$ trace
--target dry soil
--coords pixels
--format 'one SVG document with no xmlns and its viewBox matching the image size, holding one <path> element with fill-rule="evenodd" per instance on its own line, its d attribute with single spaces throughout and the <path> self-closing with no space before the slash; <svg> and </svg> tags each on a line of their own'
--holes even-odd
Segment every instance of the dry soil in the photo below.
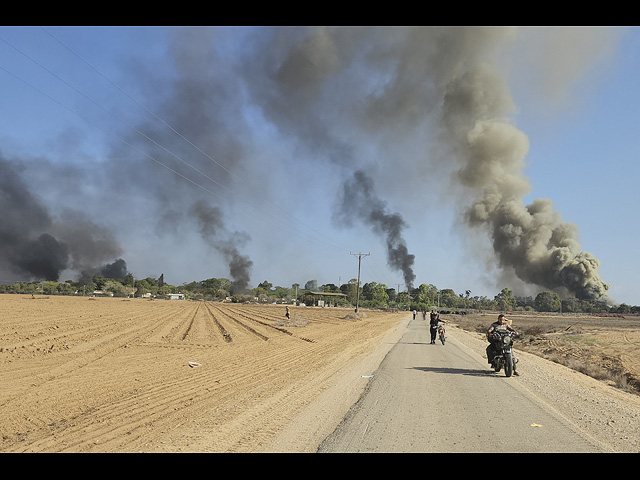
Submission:
<svg viewBox="0 0 640 480">
<path fill-rule="evenodd" d="M 272 449 L 295 450 L 302 444 L 311 449 L 328 434 L 366 385 L 366 376 L 377 363 L 367 364 L 366 359 L 387 347 L 383 339 L 399 329 L 408 315 L 369 311 L 357 317 L 352 309 L 290 307 L 292 318 L 285 318 L 285 307 L 183 301 L 49 296 L 0 295 L 0 452 L 255 452 L 276 441 Z M 331 404 L 314 411 L 311 401 L 323 397 Z M 310 421 L 294 422 L 303 410 L 313 417 Z M 289 424 L 291 433 L 283 440 L 275 437 Z"/>
<path fill-rule="evenodd" d="M 370 377 L 412 318 L 408 312 L 394 313 L 364 310 L 357 317 L 352 309 L 291 307 L 291 318 L 285 318 L 285 306 L 161 300 L 49 296 L 0 295 L 0 452 L 314 452 L 364 390 Z M 521 354 L 526 360 L 516 381 L 539 391 L 582 426 L 618 451 L 639 451 L 640 397 L 635 393 L 625 392 L 528 353 Z M 639 374 L 637 321 L 589 319 L 561 319 L 513 317 L 517 326 L 553 323 L 556 327 L 525 336 L 528 346 L 542 354 L 555 346 L 558 351 L 606 363 L 610 361 L 634 375 Z M 450 321 L 450 333 L 481 353 L 485 342 L 473 329 L 493 322 L 493 316 L 442 316 Z M 566 402 L 568 396 L 577 403 Z"/>
</svg>

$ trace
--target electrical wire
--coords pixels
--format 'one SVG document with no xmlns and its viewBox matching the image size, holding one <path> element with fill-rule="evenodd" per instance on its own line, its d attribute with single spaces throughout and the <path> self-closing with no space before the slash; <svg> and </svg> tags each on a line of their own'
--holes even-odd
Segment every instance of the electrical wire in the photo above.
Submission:
<svg viewBox="0 0 640 480">
<path fill-rule="evenodd" d="M 203 172 L 150 137 L 98 103 L 26 53 L 2 37 L 0 37 L 2 41 L 34 63 L 61 82 L 92 103 L 121 122 L 136 133 L 163 150 L 219 187 L 227 190 L 232 193 L 237 194 L 226 186 Z M 220 198 L 225 198 L 182 174 L 113 133 L 96 124 L 78 112 L 59 101 L 17 75 L 1 66 L 2 70 L 16 78 L 24 84 L 32 88 L 64 108 L 128 146 L 132 148 L 161 166 L 207 192 Z M 254 203 L 240 196 L 242 201 L 250 205 L 263 215 L 253 215 L 264 221 L 269 217 L 293 229 L 295 234 L 301 238 L 318 242 L 327 246 L 346 248 L 346 246 L 316 230 L 290 214 L 280 207 L 272 203 L 274 207 L 301 225 L 318 234 L 330 242 L 325 241 L 318 237 L 303 232 L 293 225 L 265 211 Z M 141 107 L 186 142 L 237 179 L 236 175 L 207 154 L 159 117 L 126 92 L 108 77 L 93 66 L 43 27 L 43 30 L 95 71 L 112 85 Z"/>
</svg>

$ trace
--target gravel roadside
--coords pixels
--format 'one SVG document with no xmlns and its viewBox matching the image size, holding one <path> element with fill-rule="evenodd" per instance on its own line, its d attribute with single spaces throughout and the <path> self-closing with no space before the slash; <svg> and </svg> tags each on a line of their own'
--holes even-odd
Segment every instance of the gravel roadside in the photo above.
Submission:
<svg viewBox="0 0 640 480">
<path fill-rule="evenodd" d="M 520 376 L 510 379 L 555 410 L 585 433 L 598 441 L 614 452 L 623 453 L 640 453 L 640 396 L 622 391 L 603 382 L 572 370 L 566 367 L 528 353 L 516 350 L 516 354 L 519 358 L 518 369 Z M 481 357 L 486 358 L 485 349 L 487 344 L 484 335 L 470 332 L 450 326 L 449 333 Z"/>
</svg>

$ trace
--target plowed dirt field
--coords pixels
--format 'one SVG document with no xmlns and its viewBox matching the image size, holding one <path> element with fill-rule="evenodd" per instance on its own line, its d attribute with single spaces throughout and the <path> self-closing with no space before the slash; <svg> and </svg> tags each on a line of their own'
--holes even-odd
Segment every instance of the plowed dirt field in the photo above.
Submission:
<svg viewBox="0 0 640 480">
<path fill-rule="evenodd" d="M 184 301 L 50 296 L 0 295 L 0 452 L 259 452 L 307 405 L 348 373 L 356 390 L 366 382 L 367 371 L 348 371 L 409 319 L 410 314 L 366 311 L 356 319 L 352 309 L 291 307 L 291 320 L 285 319 L 285 307 Z M 317 426 L 318 435 L 330 433 L 331 425 Z"/>
</svg>

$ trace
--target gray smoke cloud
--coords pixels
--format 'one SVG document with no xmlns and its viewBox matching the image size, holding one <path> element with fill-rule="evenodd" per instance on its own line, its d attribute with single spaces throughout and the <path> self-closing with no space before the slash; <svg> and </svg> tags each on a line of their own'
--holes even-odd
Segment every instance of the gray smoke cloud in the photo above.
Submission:
<svg viewBox="0 0 640 480">
<path fill-rule="evenodd" d="M 332 217 L 337 224 L 350 227 L 356 224 L 364 224 L 383 240 L 386 248 L 388 266 L 402 274 L 406 285 L 411 288 L 415 279 L 413 268 L 415 256 L 410 253 L 402 234 L 406 224 L 400 214 L 387 212 L 387 202 L 378 196 L 374 187 L 374 180 L 358 166 L 357 151 L 362 147 L 354 143 L 351 133 L 366 124 L 370 116 L 353 103 L 359 97 L 357 80 L 362 72 L 356 71 L 368 61 L 362 57 L 376 50 L 365 45 L 383 45 L 386 40 L 384 31 L 361 29 L 296 28 L 267 31 L 260 39 L 260 48 L 254 61 L 247 62 L 243 67 L 242 76 L 247 82 L 247 89 L 266 116 L 278 128 L 282 135 L 292 140 L 299 154 L 310 162 L 327 162 L 344 179 L 339 187 Z M 356 83 L 347 78 L 355 73 Z M 374 37 L 381 32 L 382 43 Z M 348 85 L 346 89 L 342 85 L 346 77 Z"/>
<path fill-rule="evenodd" d="M 44 280 L 51 281 L 58 281 L 62 272 L 68 269 L 80 271 L 84 280 L 90 280 L 91 276 L 101 272 L 109 272 L 109 278 L 123 278 L 126 274 L 126 262 L 122 259 L 118 259 L 112 263 L 105 263 L 121 254 L 121 247 L 111 233 L 105 228 L 93 222 L 80 211 L 66 210 L 57 216 L 52 215 L 47 207 L 31 190 L 23 178 L 19 160 L 9 161 L 0 155 L 0 210 L 2 217 L 0 224 L 0 278 L 3 282 Z"/>
<path fill-rule="evenodd" d="M 433 165 L 444 163 L 454 170 L 454 187 L 462 190 L 468 201 L 464 218 L 470 229 L 484 228 L 490 237 L 499 266 L 528 284 L 589 299 L 605 298 L 609 286 L 598 276 L 599 262 L 594 256 L 582 250 L 577 237 L 577 226 L 561 221 L 561 215 L 553 210 L 551 200 L 537 199 L 530 205 L 524 205 L 522 198 L 532 190 L 524 171 L 529 139 L 511 123 L 515 108 L 504 75 L 494 62 L 506 47 L 517 40 L 518 30 L 506 28 L 424 28 L 326 28 L 279 30 L 263 40 L 262 59 L 257 61 L 259 85 L 249 82 L 249 91 L 255 92 L 267 117 L 311 152 L 326 152 L 326 158 L 347 168 L 356 168 L 355 147 L 348 139 L 364 132 L 375 135 L 364 140 L 375 145 L 377 135 L 384 135 L 384 140 L 402 142 L 409 132 L 417 133 L 428 125 L 426 119 L 435 117 L 439 128 L 437 153 L 427 161 Z M 413 282 L 413 256 L 408 255 L 400 233 L 404 224 L 400 216 L 384 213 L 384 202 L 373 195 L 372 180 L 357 170 L 352 176 L 345 174 L 336 218 L 357 217 L 374 225 L 375 232 L 386 233 L 389 265 L 403 271 L 408 285 Z M 576 53 L 584 49 L 572 47 L 588 37 L 591 48 L 600 33 L 592 30 L 584 34 L 568 34 L 561 37 L 562 52 L 571 56 L 573 72 L 564 67 L 555 69 L 561 74 L 547 74 L 547 89 L 554 79 L 565 85 L 573 78 L 571 73 L 582 74 L 589 59 Z M 424 158 L 416 157 L 408 170 L 419 171 Z M 556 64 L 566 63 L 566 57 L 561 55 Z M 551 30 L 547 38 L 557 38 Z"/>
<path fill-rule="evenodd" d="M 529 139 L 513 122 L 517 112 L 507 81 L 511 72 L 506 70 L 512 46 L 542 46 L 536 65 L 520 64 L 527 72 L 539 73 L 544 92 L 553 92 L 554 99 L 602 53 L 609 33 L 606 29 L 566 29 L 456 28 L 313 27 L 305 28 L 167 28 L 167 52 L 174 63 L 169 66 L 142 59 L 125 64 L 127 85 L 165 124 L 143 112 L 145 120 L 135 120 L 135 131 L 123 126 L 127 143 L 113 142 L 107 159 L 94 172 L 100 172 L 99 180 L 87 175 L 85 192 L 100 192 L 109 208 L 112 232 L 70 209 L 52 210 L 32 195 L 17 170 L 0 160 L 1 185 L 0 266 L 3 272 L 54 279 L 64 267 L 91 272 L 108 264 L 122 272 L 121 251 L 114 234 L 137 228 L 140 218 L 157 220 L 156 236 L 183 238 L 196 226 L 205 243 L 220 254 L 237 286 L 248 285 L 252 262 L 240 249 L 245 248 L 250 236 L 227 226 L 239 190 L 261 204 L 270 199 L 269 182 L 255 177 L 270 170 L 263 165 L 282 163 L 265 148 L 267 138 L 311 172 L 299 183 L 327 181 L 321 190 L 335 193 L 333 218 L 345 226 L 369 225 L 387 247 L 389 266 L 403 273 L 407 285 L 414 284 L 414 263 L 430 261 L 411 254 L 403 233 L 409 213 L 439 207 L 425 200 L 424 182 L 446 184 L 446 174 L 453 181 L 442 188 L 462 206 L 461 217 L 468 232 L 484 232 L 500 268 L 531 285 L 584 298 L 605 297 L 609 286 L 599 278 L 599 261 L 580 247 L 577 226 L 563 221 L 550 199 L 538 199 L 525 206 L 523 198 L 534 190 L 524 172 Z M 59 190 L 73 196 L 73 184 L 60 176 Z M 331 173 L 329 181 L 314 177 L 315 171 Z M 389 204 L 406 207 L 390 213 Z M 149 156 L 172 169 L 166 169 L 154 163 Z M 529 60 L 538 58 L 533 54 L 518 56 Z M 211 276 L 218 276 L 214 259 Z M 420 249 L 428 251 L 428 237 Z"/>
<path fill-rule="evenodd" d="M 352 226 L 357 223 L 361 223 L 371 227 L 376 234 L 381 235 L 386 244 L 387 252 L 387 260 L 390 267 L 402 273 L 405 285 L 411 290 L 416 277 L 413 270 L 415 255 L 409 253 L 402 232 L 406 225 L 402 217 L 397 213 L 387 213 L 387 204 L 376 195 L 372 178 L 363 171 L 359 170 L 354 173 L 352 178 L 346 180 L 343 184 L 341 193 L 338 198 L 334 213 L 334 220 L 348 226 Z"/>
<path fill-rule="evenodd" d="M 531 186 L 523 173 L 524 160 L 529 148 L 528 137 L 508 121 L 508 115 L 513 108 L 511 97 L 503 79 L 489 65 L 480 63 L 471 66 L 452 77 L 447 86 L 442 112 L 442 123 L 445 135 L 462 165 L 456 177 L 464 187 L 478 195 L 465 213 L 465 219 L 471 227 L 485 227 L 491 237 L 495 254 L 501 267 L 513 270 L 520 279 L 527 283 L 570 294 L 582 299 L 599 299 L 606 296 L 609 287 L 599 276 L 599 261 L 590 253 L 582 251 L 578 238 L 576 225 L 562 221 L 560 213 L 553 210 L 551 199 L 536 199 L 529 205 L 524 205 L 522 198 L 531 191 Z"/>
<path fill-rule="evenodd" d="M 234 292 L 241 291 L 249 286 L 252 262 L 248 256 L 238 251 L 251 240 L 248 234 L 241 232 L 230 232 L 225 224 L 225 215 L 234 193 L 234 175 L 240 176 L 248 155 L 246 149 L 250 142 L 250 135 L 242 119 L 242 101 L 238 98 L 237 81 L 232 81 L 232 69 L 220 68 L 222 61 L 216 48 L 216 30 L 208 28 L 169 29 L 168 53 L 175 73 L 167 80 L 155 75 L 154 66 L 138 65 L 134 71 L 136 81 L 157 83 L 144 92 L 144 103 L 151 106 L 154 112 L 126 131 L 126 143 L 114 142 L 112 158 L 130 158 L 131 145 L 145 156 L 138 161 L 139 167 L 133 170 L 126 160 L 116 161 L 115 171 L 127 171 L 127 176 L 115 175 L 111 177 L 112 189 L 123 192 L 136 191 L 151 202 L 157 214 L 156 234 L 161 237 L 177 237 L 183 233 L 192 231 L 194 219 L 203 241 L 221 255 L 232 281 Z M 220 258 L 209 258 L 210 277 L 227 275 L 219 266 Z"/>
</svg>

